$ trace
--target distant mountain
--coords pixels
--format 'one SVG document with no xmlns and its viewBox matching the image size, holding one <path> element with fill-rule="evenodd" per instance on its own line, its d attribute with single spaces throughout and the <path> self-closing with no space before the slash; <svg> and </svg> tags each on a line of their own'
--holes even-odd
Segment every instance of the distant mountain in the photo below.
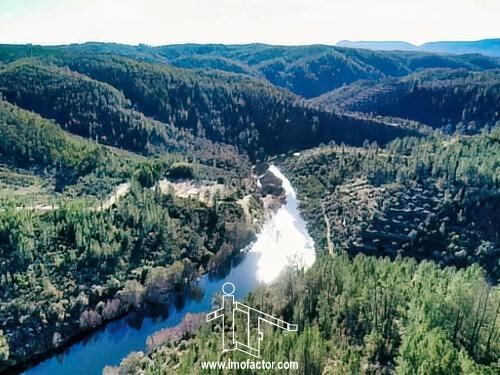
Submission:
<svg viewBox="0 0 500 375">
<path fill-rule="evenodd" d="M 366 139 L 383 144 L 396 137 L 407 135 L 409 130 L 391 126 L 394 122 L 369 119 L 372 114 L 413 120 L 437 128 L 467 128 L 473 131 L 498 122 L 498 75 L 500 59 L 478 54 L 456 55 L 414 51 L 377 51 L 321 45 L 300 46 L 191 44 L 154 47 L 96 43 L 52 47 L 0 45 L 0 94 L 4 100 L 54 121 L 67 131 L 109 145 L 148 155 L 157 152 L 212 148 L 213 144 L 229 144 L 255 158 L 309 147 L 332 140 L 358 146 Z M 364 112 L 353 116 L 345 111 Z"/>
<path fill-rule="evenodd" d="M 423 51 L 445 53 L 463 54 L 478 53 L 495 57 L 500 57 L 500 38 L 498 39 L 488 39 L 476 41 L 446 41 L 426 43 L 418 48 Z"/>
<path fill-rule="evenodd" d="M 342 40 L 337 43 L 337 47 L 357 48 L 386 51 L 398 51 L 396 50 L 405 51 L 414 51 L 418 49 L 418 47 L 410 43 L 402 41 L 356 41 Z"/>
<path fill-rule="evenodd" d="M 426 43 L 420 46 L 416 46 L 407 42 L 395 41 L 352 41 L 344 40 L 337 43 L 338 47 L 356 48 L 373 50 L 388 51 L 414 51 L 440 53 L 459 54 L 481 54 L 494 57 L 500 57 L 500 39 L 485 39 L 477 41 L 439 41 Z"/>
</svg>

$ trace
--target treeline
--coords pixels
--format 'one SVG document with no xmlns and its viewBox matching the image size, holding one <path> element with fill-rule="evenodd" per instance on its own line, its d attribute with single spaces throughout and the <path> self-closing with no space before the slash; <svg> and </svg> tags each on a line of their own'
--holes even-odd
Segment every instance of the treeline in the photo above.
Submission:
<svg viewBox="0 0 500 375">
<path fill-rule="evenodd" d="M 83 158 L 100 158 L 105 148 L 96 146 L 95 143 L 114 146 L 144 154 L 175 153 L 184 154 L 210 165 L 216 163 L 219 167 L 236 168 L 246 161 L 246 156 L 239 153 L 234 146 L 212 142 L 206 139 L 193 136 L 190 132 L 148 118 L 133 109 L 131 103 L 117 90 L 106 84 L 96 81 L 77 73 L 32 61 L 25 61 L 0 69 L 0 85 L 2 128 L 6 137 L 3 153 L 8 156 L 13 152 L 17 161 L 27 166 L 35 162 L 44 165 L 48 164 L 61 167 L 69 163 L 73 168 L 90 169 L 91 161 Z M 89 139 L 90 143 L 70 136 L 56 128 L 56 124 L 66 131 Z M 39 114 L 42 118 L 8 104 L 8 100 L 17 106 Z M 60 160 L 62 154 L 66 159 L 77 158 L 69 162 Z M 67 140 L 63 145 L 62 140 Z"/>
<path fill-rule="evenodd" d="M 363 138 L 385 143 L 388 134 L 378 137 L 363 125 L 374 125 L 366 116 L 381 115 L 417 121 L 452 132 L 456 130 L 472 134 L 485 125 L 492 126 L 498 121 L 498 60 L 480 55 L 442 55 L 422 52 L 378 51 L 325 46 L 308 46 L 292 47 L 261 45 L 180 45 L 155 47 L 97 43 L 88 44 L 50 47 L 28 45 L 24 46 L 0 45 L 0 59 L 8 63 L 28 58 L 54 62 L 116 87 L 133 103 L 132 112 L 126 115 L 134 129 L 129 131 L 143 134 L 132 142 L 134 147 L 155 146 L 155 134 L 146 136 L 142 128 L 149 122 L 134 115 L 135 108 L 163 123 L 171 123 L 217 141 L 224 141 L 250 151 L 252 156 L 287 151 L 271 148 L 276 141 L 272 136 L 277 133 L 284 137 L 293 129 L 294 137 L 285 141 L 296 149 L 315 146 L 320 138 L 359 143 L 357 138 Z M 365 114 L 365 122 L 345 115 L 340 117 L 304 109 L 304 102 L 294 109 L 298 99 L 278 90 L 278 86 L 306 98 L 312 98 L 311 103 L 327 110 L 358 111 Z M 359 126 L 359 137 L 343 138 L 350 128 Z M 263 98 L 279 102 L 270 109 L 268 104 L 259 102 Z M 378 131 L 393 133 L 379 124 L 375 124 Z M 338 130 L 316 132 L 323 127 L 334 127 Z M 268 118 L 253 118 L 260 111 Z M 170 128 L 167 138 L 171 138 L 176 131 Z M 293 139 L 307 139 L 302 145 Z M 266 139 L 270 139 L 272 144 L 261 144 Z M 406 120 L 396 120 L 393 124 L 401 124 Z M 233 132 L 227 130 L 233 127 L 238 129 Z"/>
<path fill-rule="evenodd" d="M 350 259 L 345 255 L 322 257 L 303 275 L 286 274 L 275 284 L 253 291 L 246 301 L 250 306 L 299 325 L 299 333 L 285 333 L 278 329 L 265 329 L 261 345 L 262 359 L 272 361 L 298 361 L 299 371 L 274 370 L 263 373 L 338 374 L 494 374 L 498 368 L 500 329 L 498 322 L 500 311 L 500 294 L 498 288 L 491 287 L 484 279 L 484 273 L 477 267 L 459 271 L 450 268 L 442 269 L 430 262 L 417 263 L 410 260 L 392 261 L 363 256 Z M 231 329 L 217 323 L 203 327 L 196 333 L 188 332 L 182 337 L 170 340 L 148 353 L 136 353 L 123 360 L 119 370 L 123 374 L 147 373 L 169 373 L 173 367 L 177 373 L 202 374 L 201 361 L 246 361 L 248 357 L 238 351 L 220 354 L 220 330 Z M 235 370 L 235 373 L 258 373 L 250 370 Z"/>
<path fill-rule="evenodd" d="M 74 183 L 78 177 L 91 173 L 99 167 L 111 162 L 111 153 L 103 148 L 81 139 L 71 136 L 60 129 L 57 125 L 34 114 L 20 109 L 0 99 L 0 141 L 0 155 L 4 162 L 11 162 L 20 167 L 29 168 L 35 168 L 55 175 L 60 186 L 70 183 Z M 109 173 L 113 169 L 108 165 Z"/>
<path fill-rule="evenodd" d="M 398 77 L 407 75 L 418 70 L 430 68 L 446 68 L 476 70 L 481 70 L 498 68 L 499 64 L 496 59 L 480 55 L 464 55 L 458 56 L 411 52 L 389 51 L 374 51 L 318 45 L 304 46 L 276 46 L 261 44 L 237 45 L 207 45 L 185 44 L 187 45 L 163 46 L 151 48 L 152 53 L 162 56 L 173 65 L 183 67 L 219 69 L 251 75 L 262 75 L 274 85 L 285 88 L 306 98 L 315 97 L 327 92 L 362 79 L 376 80 L 386 77 Z M 234 64 L 221 64 L 221 58 L 227 59 Z"/>
<path fill-rule="evenodd" d="M 324 192 L 331 191 L 345 180 L 361 177 L 366 177 L 374 186 L 396 182 L 410 184 L 415 181 L 422 181 L 430 178 L 461 186 L 498 189 L 500 185 L 498 158 L 500 154 L 500 128 L 496 127 L 479 135 L 469 136 L 446 137 L 436 133 L 432 136 L 424 138 L 409 137 L 398 139 L 390 143 L 384 148 L 366 141 L 363 148 L 355 148 L 344 145 L 333 144 L 306 151 L 298 157 L 285 158 L 285 165 L 294 180 L 298 176 L 314 176 Z"/>
<path fill-rule="evenodd" d="M 23 168 L 27 173 L 40 176 L 47 180 L 55 179 L 54 193 L 60 193 L 69 188 L 85 188 L 85 185 L 93 185 L 90 189 L 91 194 L 103 198 L 102 192 L 109 193 L 115 184 L 131 179 L 136 172 L 152 164 L 161 164 L 164 172 L 175 160 L 181 157 L 174 154 L 164 156 L 156 161 L 147 160 L 135 154 L 122 152 L 70 134 L 63 130 L 55 122 L 43 118 L 38 115 L 20 108 L 0 99 L 0 136 L 2 140 L 0 144 L 0 159 L 7 171 L 17 168 Z M 200 154 L 198 161 L 213 165 L 211 150 L 207 148 L 204 159 Z M 231 170 L 230 164 L 226 165 L 224 158 L 220 158 L 218 165 Z M 245 159 L 236 156 L 234 162 L 246 166 Z M 191 156 L 191 161 L 196 160 L 196 152 Z"/>
<path fill-rule="evenodd" d="M 104 150 L 100 147 L 77 137 L 73 137 L 61 130 L 56 124 L 30 112 L 24 111 L 4 101 L 0 101 L 0 136 L 2 140 L 0 144 L 1 155 L 5 158 L 10 158 L 23 167 L 36 165 L 47 168 L 56 167 L 72 169 L 77 167 L 82 174 L 87 170 L 95 167 Z"/>
<path fill-rule="evenodd" d="M 393 116 L 408 119 L 416 120 L 451 133 L 456 130 L 467 133 L 474 133 L 484 126 L 493 126 L 500 121 L 499 107 L 500 93 L 500 73 L 497 69 L 483 72 L 473 72 L 462 70 L 449 70 L 430 69 L 398 79 L 392 78 L 379 80 L 375 82 L 363 81 L 332 91 L 312 100 L 313 103 L 318 104 L 322 107 L 339 111 L 357 111 L 385 116 Z"/>
</svg>

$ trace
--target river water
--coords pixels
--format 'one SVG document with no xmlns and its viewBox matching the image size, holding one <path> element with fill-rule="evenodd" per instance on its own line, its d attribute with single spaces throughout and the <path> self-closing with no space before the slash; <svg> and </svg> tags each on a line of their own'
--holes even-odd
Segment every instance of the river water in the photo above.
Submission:
<svg viewBox="0 0 500 375">
<path fill-rule="evenodd" d="M 222 285 L 226 282 L 232 282 L 236 286 L 235 297 L 241 300 L 260 283 L 270 283 L 288 266 L 309 267 L 315 262 L 314 242 L 307 232 L 304 220 L 300 216 L 296 194 L 289 181 L 276 166 L 270 166 L 269 170 L 281 180 L 286 193 L 286 204 L 279 208 L 264 224 L 261 231 L 245 256 L 242 262 L 233 268 L 226 277 L 217 280 L 206 275 L 197 282 L 197 298 L 185 298 L 181 303 L 170 307 L 168 313 L 155 317 L 139 317 L 133 313 L 123 318 L 113 322 L 79 342 L 74 344 L 62 353 L 51 357 L 25 372 L 25 374 L 35 374 L 54 375 L 58 374 L 85 375 L 101 374 L 106 365 L 117 366 L 131 352 L 145 350 L 147 337 L 159 330 L 179 324 L 187 312 L 198 313 L 211 310 L 213 294 L 221 292 Z"/>
</svg>

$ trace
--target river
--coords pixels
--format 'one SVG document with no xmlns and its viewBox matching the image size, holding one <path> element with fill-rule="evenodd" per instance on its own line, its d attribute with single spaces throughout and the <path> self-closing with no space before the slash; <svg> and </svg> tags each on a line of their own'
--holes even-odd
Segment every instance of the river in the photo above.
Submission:
<svg viewBox="0 0 500 375">
<path fill-rule="evenodd" d="M 51 357 L 25 372 L 25 374 L 62 374 L 83 375 L 101 374 L 106 365 L 116 366 L 131 352 L 145 350 L 147 337 L 161 329 L 178 325 L 187 312 L 197 313 L 211 310 L 211 303 L 214 294 L 220 292 L 224 282 L 232 282 L 236 286 L 235 297 L 240 300 L 260 283 L 268 283 L 275 279 L 283 269 L 290 265 L 309 268 L 315 261 L 314 243 L 307 231 L 305 223 L 299 212 L 296 194 L 290 182 L 277 167 L 272 165 L 269 169 L 275 176 L 281 179 L 286 195 L 286 204 L 280 207 L 264 224 L 260 232 L 241 263 L 235 266 L 224 279 L 213 279 L 207 275 L 202 277 L 197 283 L 198 290 L 203 292 L 196 298 L 185 298 L 182 304 L 171 306 L 168 312 L 158 317 L 139 317 L 133 313 L 121 319 L 109 323 L 103 328 L 71 346 L 62 353 Z"/>
</svg>

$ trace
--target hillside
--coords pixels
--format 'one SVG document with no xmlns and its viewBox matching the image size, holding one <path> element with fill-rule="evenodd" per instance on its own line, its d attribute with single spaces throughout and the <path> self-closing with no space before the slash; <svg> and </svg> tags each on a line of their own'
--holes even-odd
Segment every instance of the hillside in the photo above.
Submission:
<svg viewBox="0 0 500 375">
<path fill-rule="evenodd" d="M 480 70 L 499 67 L 500 61 L 488 57 L 477 55 L 452 56 L 413 52 L 382 52 L 326 46 L 322 45 L 289 47 L 264 45 L 256 45 L 230 46 L 216 45 L 184 45 L 157 47 L 154 51 L 163 56 L 171 63 L 175 65 L 178 59 L 189 57 L 193 59 L 201 57 L 208 58 L 216 58 L 220 56 L 248 65 L 248 70 L 252 69 L 256 70 L 274 85 L 288 89 L 293 92 L 306 98 L 314 97 L 334 89 L 361 79 L 376 79 L 388 76 L 402 76 L 423 68 L 462 68 L 474 70 Z"/>
<path fill-rule="evenodd" d="M 500 173 L 498 162 L 500 153 L 499 127 L 492 131 L 471 137 L 462 136 L 449 141 L 440 137 L 421 140 L 413 139 L 396 140 L 384 149 L 368 146 L 363 149 L 329 146 L 308 151 L 297 157 L 287 159 L 285 165 L 304 202 L 303 208 L 309 222 L 318 224 L 310 227 L 313 236 L 325 248 L 328 241 L 332 241 L 336 249 L 344 249 L 351 254 L 363 253 L 380 256 L 409 256 L 419 259 L 433 259 L 441 265 L 453 265 L 462 267 L 477 262 L 487 271 L 493 280 L 500 279 L 500 269 L 496 261 L 500 247 L 500 229 L 498 225 Z"/>
<path fill-rule="evenodd" d="M 74 134 L 106 144 L 148 154 L 159 150 L 175 151 L 183 148 L 182 142 L 190 141 L 194 143 L 194 139 L 187 134 L 183 134 L 175 128 L 149 120 L 142 114 L 134 110 L 131 105 L 119 91 L 110 86 L 76 73 L 50 66 L 34 61 L 22 61 L 0 68 L 0 92 L 4 99 L 13 103 L 20 107 L 37 113 L 46 118 L 54 119 L 64 129 Z"/>
<path fill-rule="evenodd" d="M 89 56 L 71 55 L 48 61 L 19 61 L 7 65 L 0 70 L 0 91 L 5 99 L 22 107 L 40 113 L 43 117 L 53 118 L 65 129 L 76 134 L 108 144 L 147 154 L 162 151 L 179 151 L 195 148 L 207 148 L 204 139 L 231 144 L 240 148 L 254 158 L 261 158 L 266 155 L 310 147 L 329 140 L 361 145 L 366 138 L 383 144 L 399 136 L 413 134 L 413 130 L 391 126 L 378 121 L 320 111 L 308 106 L 291 93 L 274 87 L 265 82 L 240 76 L 220 73 L 200 73 L 108 55 Z"/>
<path fill-rule="evenodd" d="M 0 137 L 2 141 L 0 145 L 0 154 L 4 160 L 9 160 L 22 167 L 35 166 L 41 168 L 59 168 L 66 174 L 73 170 L 77 175 L 86 173 L 96 167 L 105 152 L 103 148 L 77 137 L 72 137 L 59 128 L 56 124 L 30 112 L 24 111 L 4 101 L 0 101 Z"/>
<path fill-rule="evenodd" d="M 493 373 L 498 369 L 500 248 L 500 61 L 483 55 L 451 55 L 406 51 L 392 52 L 324 46 L 214 45 L 131 46 L 111 43 L 88 43 L 63 46 L 0 45 L 0 372 L 16 372 L 116 319 L 133 320 L 163 310 L 174 299 L 180 315 L 185 292 L 192 281 L 207 273 L 211 282 L 240 262 L 246 248 L 284 202 L 285 185 L 265 168 L 273 162 L 287 176 L 297 193 L 298 207 L 314 243 L 317 263 L 306 272 L 290 270 L 274 284 L 258 289 L 246 299 L 252 306 L 300 325 L 299 332 L 288 336 L 266 331 L 265 358 L 299 360 L 304 374 Z M 123 361 L 119 373 L 164 372 L 172 367 L 196 374 L 200 361 L 226 357 L 211 349 L 225 327 L 208 325 L 170 342 L 160 342 L 145 353 L 135 353 Z M 287 206 L 291 227 L 296 228 L 297 206 Z M 272 223 L 272 238 L 287 237 L 280 226 Z M 204 292 L 194 289 L 194 301 Z"/>
<path fill-rule="evenodd" d="M 48 205 L 51 200 L 61 196 L 86 199 L 99 199 L 110 193 L 113 187 L 131 176 L 134 170 L 146 161 L 137 155 L 99 145 L 80 137 L 72 135 L 64 131 L 55 123 L 30 112 L 21 109 L 4 101 L 0 101 L 0 162 L 2 166 L 2 193 L 0 197 L 2 207 L 28 204 L 32 206 Z"/>
<path fill-rule="evenodd" d="M 107 43 L 87 43 L 50 47 L 31 45 L 0 45 L 0 61 L 9 62 L 28 57 L 49 57 L 80 53 L 85 55 L 98 54 L 114 54 L 142 61 L 165 64 L 194 69 L 216 69 L 234 73 L 238 73 L 268 80 L 273 85 L 287 89 L 298 95 L 308 98 L 317 96 L 361 79 L 377 79 L 385 77 L 400 77 L 425 68 L 460 68 L 477 71 L 500 67 L 499 59 L 475 54 L 459 55 L 451 55 L 412 51 L 376 51 L 321 45 L 299 46 L 279 46 L 260 44 L 237 45 L 199 44 L 187 44 L 153 47 L 143 45 L 135 46 Z"/>
<path fill-rule="evenodd" d="M 383 79 L 375 82 L 363 81 L 338 89 L 314 99 L 311 102 L 325 108 L 333 110 L 366 112 L 376 115 L 400 117 L 419 121 L 437 128 L 444 128 L 449 131 L 459 130 L 473 132 L 486 125 L 493 126 L 500 120 L 500 70 L 491 70 L 483 72 L 472 72 L 461 70 L 442 70 L 430 69 L 397 79 Z"/>
</svg>

